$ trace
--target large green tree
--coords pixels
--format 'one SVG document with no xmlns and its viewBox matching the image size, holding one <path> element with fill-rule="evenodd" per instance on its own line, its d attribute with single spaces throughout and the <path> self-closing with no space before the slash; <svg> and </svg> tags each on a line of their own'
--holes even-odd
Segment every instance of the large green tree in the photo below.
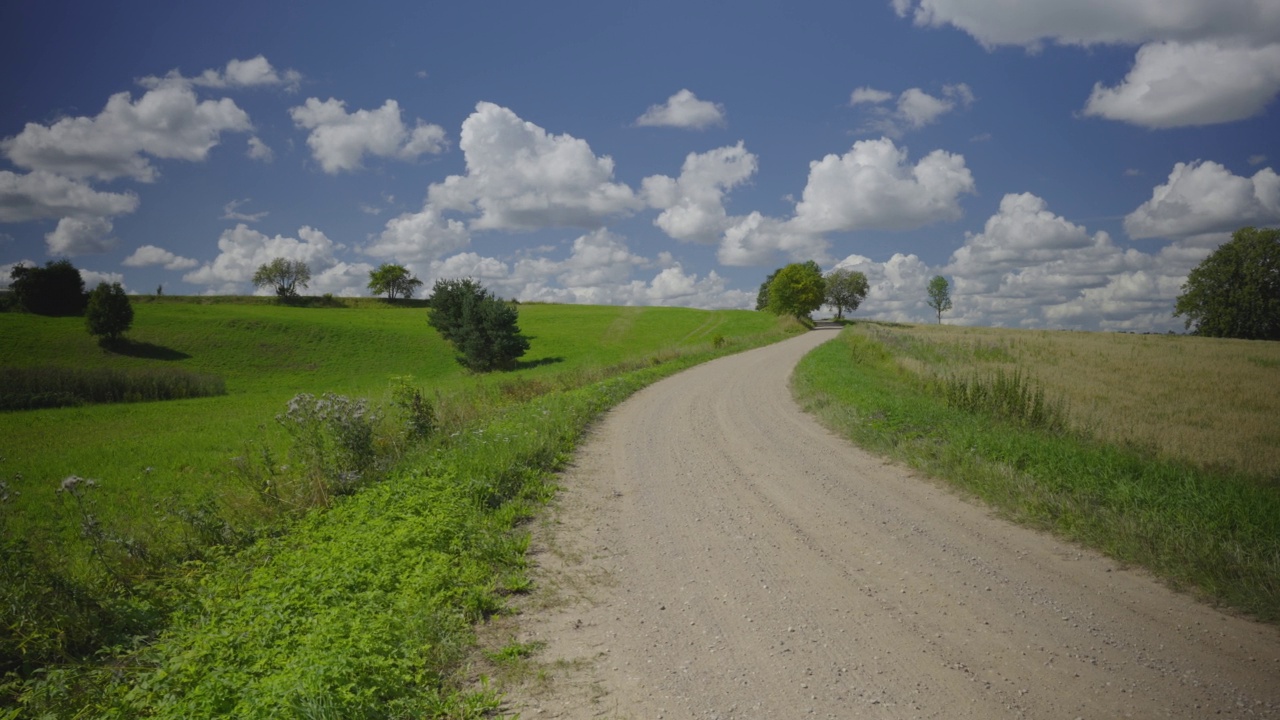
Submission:
<svg viewBox="0 0 1280 720">
<path fill-rule="evenodd" d="M 1184 316 L 1187 329 L 1194 325 L 1196 335 L 1250 339 L 1280 340 L 1280 229 L 1260 229 L 1245 226 L 1233 233 L 1232 239 L 1222 245 L 1191 271 L 1176 301 L 1174 316 Z"/>
<path fill-rule="evenodd" d="M 847 269 L 839 268 L 831 271 L 824 276 L 826 291 L 825 303 L 836 308 L 836 319 L 842 319 L 844 310 L 851 312 L 856 310 L 869 291 L 869 285 L 868 280 L 864 273 Z"/>
<path fill-rule="evenodd" d="M 131 326 L 135 315 L 129 298 L 119 283 L 111 283 L 101 282 L 89 295 L 85 314 L 86 326 L 90 334 L 99 338 L 101 343 L 108 344 L 116 342 Z"/>
<path fill-rule="evenodd" d="M 518 312 L 514 304 L 502 301 L 471 278 L 438 280 L 429 299 L 428 323 L 460 353 L 456 360 L 465 367 L 476 372 L 513 368 L 517 360 L 530 348 L 528 338 L 521 334 L 518 325 Z"/>
<path fill-rule="evenodd" d="M 825 282 L 819 266 L 813 260 L 802 263 L 792 263 L 778 270 L 768 288 L 768 310 L 779 315 L 792 315 L 798 318 L 805 317 L 822 306 L 826 296 Z"/>
<path fill-rule="evenodd" d="M 302 260 L 289 260 L 282 257 L 278 257 L 259 267 L 253 277 L 254 287 L 272 287 L 279 298 L 286 299 L 298 297 L 298 288 L 306 289 L 311 278 L 309 266 Z"/>
<path fill-rule="evenodd" d="M 938 275 L 933 277 L 929 283 L 927 290 L 928 297 L 927 304 L 936 311 L 938 324 L 941 324 L 941 315 L 953 307 L 950 295 L 950 284 L 944 276 Z"/>
<path fill-rule="evenodd" d="M 79 270 L 67 259 L 46 262 L 45 267 L 19 265 L 10 270 L 11 290 L 18 305 L 31 313 L 52 316 L 69 316 L 83 314 L 86 304 L 85 286 Z"/>
<path fill-rule="evenodd" d="M 389 300 L 412 297 L 417 288 L 422 286 L 423 282 L 412 275 L 406 267 L 398 264 L 384 263 L 369 273 L 370 278 L 368 289 L 376 295 L 385 294 Z"/>
</svg>

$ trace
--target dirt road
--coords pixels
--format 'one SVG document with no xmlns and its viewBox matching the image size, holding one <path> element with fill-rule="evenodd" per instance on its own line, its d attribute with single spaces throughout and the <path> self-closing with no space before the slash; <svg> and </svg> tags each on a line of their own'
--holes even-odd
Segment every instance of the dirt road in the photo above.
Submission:
<svg viewBox="0 0 1280 720">
<path fill-rule="evenodd" d="M 1008 523 L 933 483 L 867 454 L 825 430 L 793 404 L 786 382 L 798 358 L 834 333 L 815 331 L 783 343 L 700 366 L 643 390 L 606 417 L 583 446 L 551 523 L 535 535 L 542 608 L 530 607 L 520 621 L 519 639 L 547 642 L 536 661 L 550 666 L 547 678 L 513 690 L 507 710 L 528 718 L 959 718 L 1280 717 L 1280 631 L 1216 611 L 1099 555 Z"/>
</svg>

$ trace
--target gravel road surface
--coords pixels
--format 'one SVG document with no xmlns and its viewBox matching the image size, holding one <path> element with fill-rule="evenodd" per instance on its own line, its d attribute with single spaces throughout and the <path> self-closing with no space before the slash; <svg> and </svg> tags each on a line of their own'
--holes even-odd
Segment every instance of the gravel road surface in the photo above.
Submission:
<svg viewBox="0 0 1280 720">
<path fill-rule="evenodd" d="M 1280 631 L 1217 610 L 1092 552 L 1010 523 L 909 470 L 871 456 L 821 427 L 792 401 L 787 382 L 797 360 L 836 332 L 821 329 L 785 342 L 702 365 L 647 388 L 607 415 L 584 443 L 549 520 L 534 533 L 537 591 L 519 619 L 518 638 L 547 644 L 535 659 L 547 672 L 509 690 L 507 711 L 529 718 L 1134 718 L 1280 717 Z"/>
</svg>

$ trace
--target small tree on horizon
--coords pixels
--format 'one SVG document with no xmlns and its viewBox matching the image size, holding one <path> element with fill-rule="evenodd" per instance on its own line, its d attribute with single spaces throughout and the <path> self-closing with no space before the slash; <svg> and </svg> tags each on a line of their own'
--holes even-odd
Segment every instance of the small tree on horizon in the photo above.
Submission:
<svg viewBox="0 0 1280 720">
<path fill-rule="evenodd" d="M 255 273 L 252 280 L 256 288 L 273 287 L 278 298 L 285 299 L 296 298 L 298 294 L 298 288 L 306 289 L 312 276 L 309 267 L 303 260 L 289 260 L 282 257 L 278 257 L 260 266 Z"/>
<path fill-rule="evenodd" d="M 927 304 L 936 311 L 938 324 L 941 324 L 941 314 L 952 309 L 952 302 L 950 296 L 950 285 L 945 277 L 938 275 L 932 278 L 928 286 L 928 297 Z"/>
<path fill-rule="evenodd" d="M 367 288 L 376 295 L 385 294 L 390 301 L 399 298 L 411 298 L 416 290 L 423 285 L 422 281 L 413 276 L 404 265 L 385 263 L 370 272 L 370 279 Z"/>
<path fill-rule="evenodd" d="M 131 326 L 134 318 L 134 312 L 129 298 L 119 283 L 111 283 L 101 282 L 89 295 L 85 315 L 86 326 L 89 333 L 99 339 L 99 343 L 105 345 L 116 343 Z"/>
<path fill-rule="evenodd" d="M 1231 240 L 1221 245 L 1190 272 L 1176 301 L 1174 316 L 1185 316 L 1185 326 L 1199 335 L 1245 339 L 1280 340 L 1280 229 L 1260 229 L 1245 226 L 1234 232 Z"/>
<path fill-rule="evenodd" d="M 825 303 L 836 308 L 836 319 L 843 319 L 843 312 L 846 309 L 854 313 L 869 291 L 869 283 L 864 273 L 847 269 L 838 268 L 824 275 L 826 291 Z"/>
</svg>

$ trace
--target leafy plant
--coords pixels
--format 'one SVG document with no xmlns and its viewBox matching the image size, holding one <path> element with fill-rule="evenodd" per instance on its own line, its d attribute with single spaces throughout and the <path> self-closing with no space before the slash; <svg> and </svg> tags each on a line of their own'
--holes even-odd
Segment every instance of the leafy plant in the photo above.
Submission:
<svg viewBox="0 0 1280 720">
<path fill-rule="evenodd" d="M 941 315 L 952 309 L 952 301 L 950 295 L 950 285 L 945 276 L 937 275 L 930 280 L 927 290 L 927 305 L 936 311 L 937 321 L 941 325 Z"/>
<path fill-rule="evenodd" d="M 411 298 L 417 289 L 423 285 L 422 281 L 412 275 L 406 267 L 398 264 L 384 263 L 369 273 L 370 279 L 367 288 L 376 295 L 385 294 L 390 301 L 399 298 Z"/>
<path fill-rule="evenodd" d="M 1260 229 L 1245 227 L 1233 233 L 1232 239 L 1219 247 L 1191 271 L 1176 301 L 1174 316 L 1186 316 L 1186 328 L 1194 327 L 1198 335 L 1247 339 L 1280 340 L 1280 229 Z"/>
<path fill-rule="evenodd" d="M 790 315 L 798 318 L 806 317 L 813 311 L 821 307 L 826 297 L 825 282 L 819 266 L 813 260 L 805 263 L 793 263 L 780 269 L 769 284 L 768 293 L 768 309 L 776 315 Z"/>
<path fill-rule="evenodd" d="M 255 287 L 273 287 L 278 298 L 285 299 L 292 299 L 298 296 L 297 288 L 307 288 L 311 278 L 309 266 L 303 260 L 289 260 L 282 257 L 278 257 L 262 265 L 255 271 L 252 281 Z"/>
<path fill-rule="evenodd" d="M 514 305 L 500 300 L 474 280 L 468 279 L 444 279 L 436 281 L 430 301 L 428 323 L 459 351 L 458 362 L 472 371 L 480 372 L 511 369 L 530 347 L 528 338 L 521 334 L 518 325 L 518 312 Z"/>
<path fill-rule="evenodd" d="M 84 283 L 80 273 L 67 259 L 47 262 L 45 267 L 17 265 L 10 272 L 12 292 L 18 304 L 30 313 L 41 315 L 60 316 L 80 315 L 84 312 L 86 300 Z"/>
<path fill-rule="evenodd" d="M 843 268 L 838 268 L 824 275 L 826 292 L 825 303 L 836 308 L 836 320 L 842 319 L 845 310 L 852 312 L 856 310 L 869 292 L 868 279 L 864 273 Z"/>
<path fill-rule="evenodd" d="M 291 455 L 302 467 L 303 471 L 324 489 L 326 495 L 338 495 L 352 492 L 374 465 L 377 457 L 374 445 L 374 432 L 379 416 L 369 409 L 367 401 L 327 392 L 318 398 L 310 393 L 300 393 L 289 401 L 286 412 L 275 417 L 277 421 L 293 439 Z"/>
<path fill-rule="evenodd" d="M 426 439 L 435 431 L 437 420 L 435 410 L 432 404 L 412 382 L 412 376 L 392 377 L 392 402 L 405 416 L 406 430 L 411 437 L 418 439 Z"/>
<path fill-rule="evenodd" d="M 90 334 L 99 338 L 101 343 L 111 344 L 116 342 L 131 327 L 134 317 L 134 312 L 128 296 L 119 283 L 108 284 L 102 281 L 89 295 L 85 314 L 86 326 Z"/>
</svg>

